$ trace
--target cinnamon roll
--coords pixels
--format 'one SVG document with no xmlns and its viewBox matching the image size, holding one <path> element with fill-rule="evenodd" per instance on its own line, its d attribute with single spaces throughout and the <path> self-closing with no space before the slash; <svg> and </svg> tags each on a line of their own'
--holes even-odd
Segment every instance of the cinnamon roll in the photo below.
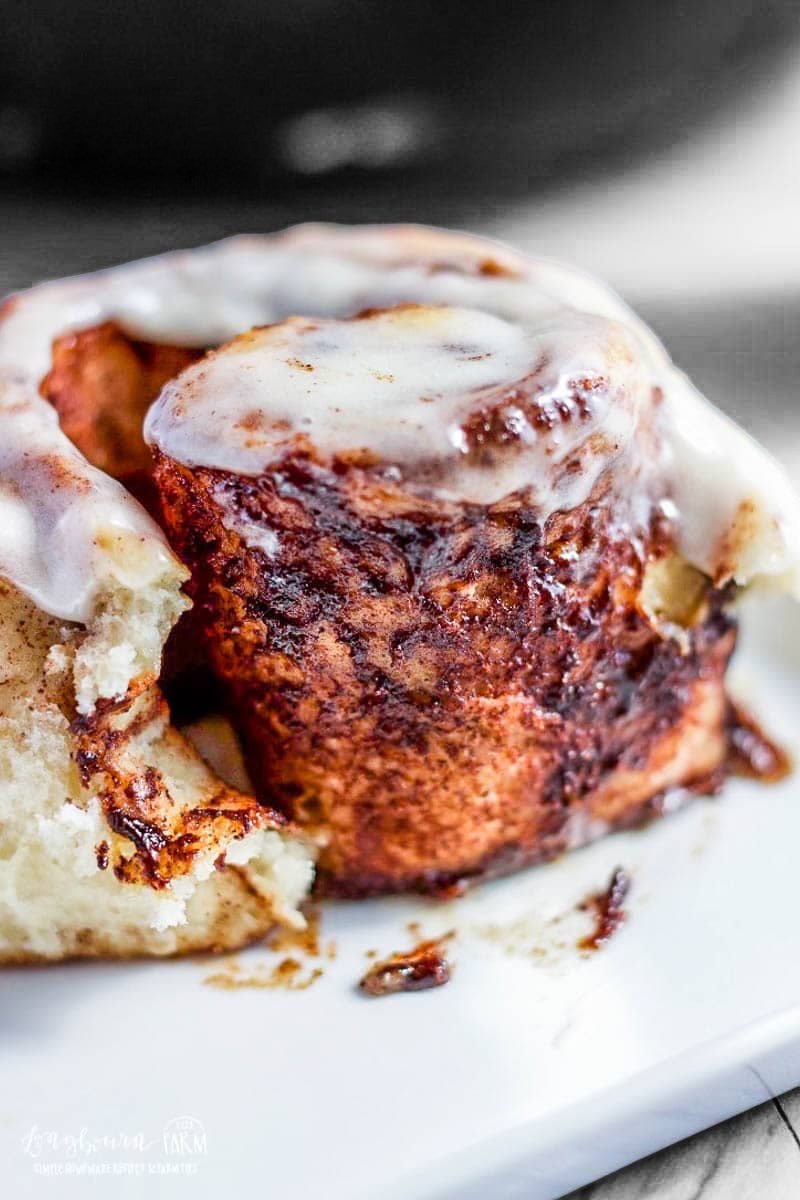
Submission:
<svg viewBox="0 0 800 1200">
<path fill-rule="evenodd" d="M 319 842 L 318 889 L 349 896 L 410 889 L 449 891 L 469 880 L 538 860 L 673 807 L 693 793 L 717 787 L 728 754 L 728 707 L 723 676 L 737 636 L 733 603 L 740 588 L 766 580 L 794 590 L 800 558 L 800 506 L 787 479 L 767 455 L 695 392 L 644 325 L 604 287 L 554 264 L 531 262 L 482 239 L 407 227 L 309 227 L 262 239 L 249 237 L 32 290 L 13 301 L 0 328 L 0 370 L 40 389 L 37 414 L 51 404 L 51 429 L 97 485 L 115 497 L 163 567 L 166 599 L 145 656 L 134 645 L 148 621 L 119 617 L 114 635 L 131 648 L 119 681 L 76 676 L 81 707 L 67 721 L 70 760 L 80 778 L 82 723 L 141 676 L 154 689 L 163 637 L 180 609 L 180 582 L 194 606 L 190 624 L 242 739 L 258 802 L 237 793 L 239 802 L 298 863 L 304 853 L 278 829 L 274 806 Z M 1 572 L 44 620 L 71 620 L 92 641 L 90 581 L 107 578 L 71 552 L 74 602 L 60 608 L 1 545 Z M 52 515 L 37 524 L 36 551 L 54 569 L 46 548 L 68 544 Z M 138 506 L 98 468 L 133 487 L 159 521 L 172 550 Z M 103 768 L 102 812 L 117 804 L 123 775 Z M 155 588 L 130 576 L 122 582 L 131 604 L 146 605 Z M 85 535 L 102 510 L 87 499 L 75 521 Z M 102 671 L 122 660 L 103 643 Z"/>
</svg>

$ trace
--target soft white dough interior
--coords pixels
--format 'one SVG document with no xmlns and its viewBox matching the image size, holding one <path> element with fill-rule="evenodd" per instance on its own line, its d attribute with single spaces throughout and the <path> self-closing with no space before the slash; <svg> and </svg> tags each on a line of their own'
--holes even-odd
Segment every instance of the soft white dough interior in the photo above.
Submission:
<svg viewBox="0 0 800 1200">
<path fill-rule="evenodd" d="M 111 832 L 95 787 L 83 787 L 74 758 L 75 744 L 68 709 L 72 693 L 91 688 L 100 661 L 125 645 L 119 627 L 101 626 L 85 635 L 81 629 L 46 616 L 15 589 L 0 583 L 0 960 L 54 959 L 77 954 L 161 954 L 246 940 L 263 932 L 273 918 L 303 924 L 297 910 L 310 885 L 314 868 L 307 845 L 272 829 L 259 829 L 197 858 L 190 871 L 163 889 L 117 881 L 112 869 L 99 866 L 98 849 L 104 844 L 125 854 L 134 848 Z M 173 804 L 185 809 L 199 806 L 219 785 L 206 764 L 192 753 L 162 714 L 144 723 L 124 744 L 124 764 L 134 771 L 151 767 L 168 783 Z M 126 628 L 141 631 L 161 616 L 149 606 L 146 592 L 131 598 Z M 223 849 L 228 863 L 244 873 L 216 872 L 213 863 Z M 122 623 L 124 598 L 120 596 L 117 617 Z"/>
</svg>

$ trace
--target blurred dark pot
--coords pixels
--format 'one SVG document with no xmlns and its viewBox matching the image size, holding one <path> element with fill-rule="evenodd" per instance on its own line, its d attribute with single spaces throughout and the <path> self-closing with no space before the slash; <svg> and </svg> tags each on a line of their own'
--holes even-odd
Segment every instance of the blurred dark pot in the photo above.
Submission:
<svg viewBox="0 0 800 1200">
<path fill-rule="evenodd" d="M 412 168 L 432 176 L 476 178 L 488 170 L 528 186 L 564 165 L 680 134 L 689 123 L 764 73 L 764 63 L 795 37 L 800 19 L 795 0 L 701 0 L 642 4 L 640 0 L 554 0 L 537 3 L 456 4 L 414 0 L 296 0 L 281 5 L 257 0 L 168 0 L 120 5 L 100 0 L 6 0 L 0 55 L 0 168 L 17 175 L 40 173 L 113 180 L 201 181 L 207 187 L 358 171 L 389 173 Z"/>
</svg>

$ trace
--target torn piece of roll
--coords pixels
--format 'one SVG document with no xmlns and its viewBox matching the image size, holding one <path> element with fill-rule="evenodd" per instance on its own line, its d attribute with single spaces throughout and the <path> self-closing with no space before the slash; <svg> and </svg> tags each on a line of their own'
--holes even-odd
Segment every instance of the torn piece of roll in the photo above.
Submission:
<svg viewBox="0 0 800 1200">
<path fill-rule="evenodd" d="M 795 586 L 800 525 L 795 493 L 767 456 L 692 390 L 648 331 L 611 294 L 562 269 L 505 258 L 484 243 L 427 231 L 314 231 L 271 243 L 277 256 L 295 250 L 295 270 L 267 315 L 304 314 L 244 334 L 189 368 L 166 387 L 146 418 L 166 530 L 188 568 L 210 659 L 225 688 L 258 791 L 327 839 L 319 864 L 320 887 L 343 896 L 411 889 L 447 890 L 466 880 L 539 860 L 717 787 L 728 751 L 724 672 L 736 638 L 730 603 L 738 585 L 767 576 Z"/>
<path fill-rule="evenodd" d="M 0 963 L 20 963 L 76 957 L 159 955 L 237 947 L 265 934 L 275 923 L 304 924 L 299 908 L 314 872 L 310 848 L 278 812 L 222 783 L 172 724 L 157 682 L 165 638 L 187 603 L 180 590 L 187 574 L 155 524 L 118 482 L 91 466 L 59 427 L 56 412 L 36 392 L 37 379 L 21 346 L 0 324 L 0 801 Z"/>
</svg>

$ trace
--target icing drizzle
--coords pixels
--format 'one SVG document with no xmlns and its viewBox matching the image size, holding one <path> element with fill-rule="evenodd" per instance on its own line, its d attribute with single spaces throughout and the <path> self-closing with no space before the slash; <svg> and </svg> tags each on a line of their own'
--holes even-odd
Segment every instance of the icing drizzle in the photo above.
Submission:
<svg viewBox="0 0 800 1200">
<path fill-rule="evenodd" d="M 85 621 L 105 580 L 122 572 L 130 585 L 176 566 L 157 527 L 116 483 L 89 467 L 57 427 L 52 409 L 36 394 L 56 336 L 112 318 L 140 338 L 186 345 L 215 346 L 251 328 L 299 314 L 306 319 L 244 337 L 169 384 L 146 421 L 149 440 L 182 461 L 253 473 L 279 452 L 287 431 L 309 430 L 323 450 L 366 449 L 401 468 L 407 477 L 454 497 L 485 504 L 521 486 L 532 487 L 545 511 L 579 502 L 600 470 L 625 464 L 625 477 L 662 495 L 674 520 L 679 547 L 692 563 L 713 576 L 745 583 L 768 575 L 795 585 L 800 559 L 800 505 L 790 482 L 771 457 L 705 400 L 670 362 L 659 342 L 613 293 L 589 278 L 555 264 L 528 261 L 487 240 L 414 227 L 341 228 L 310 226 L 269 237 L 246 237 L 35 288 L 12 299 L 0 320 L 0 406 L 4 430 L 0 508 L 0 571 L 56 616 Z M 504 418 L 516 432 L 515 448 L 490 460 L 470 452 L 469 418 L 502 392 L 507 397 Z M 569 419 L 539 428 L 530 406 L 566 405 Z M 425 306 L 357 321 L 328 324 L 368 309 L 407 304 Z M 582 465 L 567 488 L 551 465 L 577 453 Z M 141 546 L 138 556 L 120 555 L 117 534 Z M 516 415 L 508 398 L 515 390 L 523 400 Z M 474 355 L 459 354 L 453 346 L 477 348 Z"/>
</svg>

